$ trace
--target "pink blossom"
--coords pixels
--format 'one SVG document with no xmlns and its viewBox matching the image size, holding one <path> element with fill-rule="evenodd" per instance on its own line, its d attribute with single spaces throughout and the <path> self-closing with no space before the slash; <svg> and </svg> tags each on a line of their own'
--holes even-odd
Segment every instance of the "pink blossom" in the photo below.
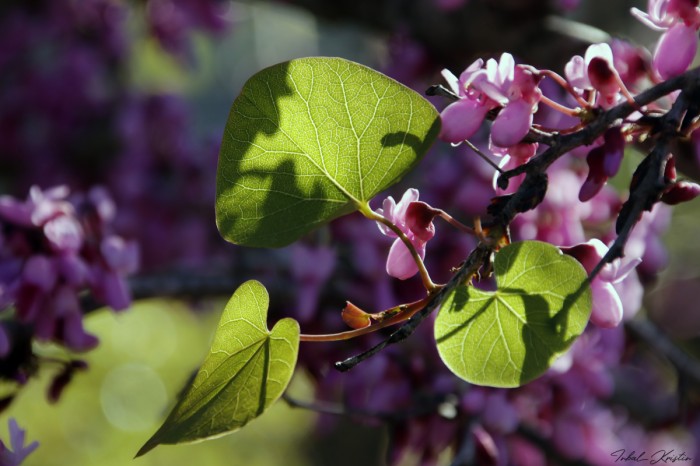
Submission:
<svg viewBox="0 0 700 466">
<path fill-rule="evenodd" d="M 660 38 L 655 51 L 652 64 L 653 68 L 663 80 L 680 74 L 687 70 L 696 54 L 697 48 L 697 27 L 693 26 L 688 26 L 683 23 L 678 23 L 667 30 Z"/>
<path fill-rule="evenodd" d="M 509 147 L 518 144 L 527 134 L 532 124 L 533 119 L 532 106 L 523 100 L 518 100 L 503 108 L 494 121 L 491 130 L 491 139 L 494 144 L 501 147 Z"/>
<path fill-rule="evenodd" d="M 630 257 L 623 260 L 617 259 L 610 264 L 606 264 L 592 281 L 590 285 L 592 294 L 593 306 L 591 316 L 591 322 L 600 327 L 609 328 L 618 326 L 623 317 L 623 304 L 615 285 L 623 281 L 642 260 L 638 257 Z M 579 261 L 589 274 L 606 254 L 609 248 L 599 240 L 594 238 L 585 243 L 561 249 L 564 253 L 570 255 Z"/>
<path fill-rule="evenodd" d="M 615 67 L 612 50 L 608 44 L 601 43 L 589 46 L 584 57 L 576 55 L 565 65 L 565 74 L 568 81 L 574 88 L 582 91 L 591 90 L 598 91 L 597 105 L 603 108 L 609 108 L 615 105 L 621 98 L 620 94 L 622 81 L 618 72 Z"/>
<path fill-rule="evenodd" d="M 648 51 L 644 48 L 635 46 L 628 42 L 620 39 L 613 39 L 610 44 L 613 53 L 614 63 L 614 67 L 618 72 L 623 83 L 629 87 L 635 85 L 648 73 L 650 56 Z"/>
<path fill-rule="evenodd" d="M 694 58 L 697 48 L 697 32 L 700 27 L 700 8 L 697 0 L 649 0 L 647 14 L 633 7 L 631 13 L 644 24 L 654 30 L 664 32 L 657 45 L 654 55 L 652 65 L 655 72 L 664 79 L 680 74 L 686 70 Z"/>
<path fill-rule="evenodd" d="M 469 98 L 463 98 L 447 106 L 441 113 L 442 125 L 440 134 L 440 138 L 446 142 L 457 143 L 470 138 L 478 131 L 486 116 L 490 108 L 481 101 Z"/>
<path fill-rule="evenodd" d="M 531 68 L 515 64 L 513 57 L 505 52 L 498 61 L 491 59 L 484 64 L 483 60 L 477 60 L 461 74 L 459 80 L 447 70 L 443 70 L 443 75 L 454 93 L 458 96 L 459 100 L 445 108 L 442 113 L 443 129 L 440 137 L 448 142 L 457 143 L 474 135 L 484 120 L 488 111 L 502 107 L 493 124 L 491 137 L 496 145 L 503 147 L 514 145 L 521 141 L 527 134 L 532 123 L 532 116 L 542 95 L 538 85 L 539 79 Z"/>
<path fill-rule="evenodd" d="M 377 209 L 376 213 L 380 214 L 397 226 L 408 238 L 422 260 L 425 256 L 426 243 L 434 236 L 435 232 L 431 216 L 428 220 L 425 214 L 423 205 L 431 209 L 427 204 L 418 202 L 419 196 L 419 191 L 411 187 L 404 194 L 398 204 L 390 195 L 382 202 L 382 208 Z M 378 222 L 377 224 L 382 234 L 392 238 L 396 238 L 390 249 L 386 265 L 386 271 L 391 276 L 404 280 L 414 276 L 418 271 L 418 267 L 411 253 L 398 235 L 387 226 Z M 418 203 L 418 208 L 410 206 L 414 203 Z"/>
<path fill-rule="evenodd" d="M 636 8 L 631 8 L 631 13 L 644 24 L 654 30 L 659 31 L 663 31 L 678 23 L 683 22 L 689 25 L 696 26 L 700 24 L 700 11 L 697 0 L 649 0 L 646 13 Z"/>
</svg>

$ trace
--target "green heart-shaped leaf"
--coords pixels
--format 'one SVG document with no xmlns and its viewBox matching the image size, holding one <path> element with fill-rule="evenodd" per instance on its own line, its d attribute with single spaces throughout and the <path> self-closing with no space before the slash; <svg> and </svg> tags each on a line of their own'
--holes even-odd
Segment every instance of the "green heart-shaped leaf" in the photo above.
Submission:
<svg viewBox="0 0 700 466">
<path fill-rule="evenodd" d="M 440 356 L 450 370 L 463 379 L 474 384 L 498 387 L 514 387 L 522 385 L 539 376 L 562 354 L 585 329 L 591 310 L 591 294 L 585 270 L 578 262 L 550 244 L 534 241 L 512 243 L 498 252 L 493 263 L 498 291 L 488 293 L 466 285 L 457 287 L 444 301 L 435 323 L 435 336 Z"/>
<path fill-rule="evenodd" d="M 250 246 L 277 247 L 287 245 L 317 226 L 361 208 L 376 194 L 394 184 L 415 165 L 429 148 L 439 129 L 438 113 L 432 105 L 419 94 L 377 71 L 340 58 L 301 58 L 267 68 L 250 78 L 233 104 L 226 126 L 220 153 L 217 177 L 216 213 L 219 230 L 229 242 Z"/>
<path fill-rule="evenodd" d="M 159 444 L 171 444 L 195 441 L 218 436 L 235 431 L 263 413 L 269 406 L 281 396 L 291 379 L 297 358 L 299 342 L 299 326 L 295 320 L 288 318 L 280 320 L 270 332 L 267 328 L 266 319 L 269 300 L 267 290 L 258 281 L 248 281 L 237 289 L 226 306 L 209 353 L 201 367 L 164 423 L 139 451 L 137 456 L 143 455 Z"/>
</svg>

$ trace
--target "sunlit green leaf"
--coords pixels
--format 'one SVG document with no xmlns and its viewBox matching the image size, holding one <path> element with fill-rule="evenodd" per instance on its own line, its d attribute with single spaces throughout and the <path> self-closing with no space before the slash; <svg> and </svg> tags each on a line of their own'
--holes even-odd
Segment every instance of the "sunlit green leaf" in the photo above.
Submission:
<svg viewBox="0 0 700 466">
<path fill-rule="evenodd" d="M 263 70 L 251 77 L 233 104 L 223 137 L 218 166 L 216 212 L 219 230 L 229 242 L 250 246 L 278 247 L 291 243 L 316 226 L 363 207 L 373 196 L 395 183 L 419 161 L 434 139 L 439 129 L 439 119 L 435 108 L 420 95 L 383 74 L 361 65 L 340 58 L 303 58 L 279 64 Z"/>
<path fill-rule="evenodd" d="M 573 342 L 585 329 L 591 310 L 591 294 L 585 270 L 576 260 L 562 254 L 558 248 L 543 242 L 528 241 L 511 244 L 498 252 L 493 262 L 498 289 L 494 292 L 485 292 L 470 286 L 458 286 L 443 303 L 435 323 L 435 336 L 440 356 L 445 363 L 456 375 L 474 384 L 501 387 L 513 387 L 521 385 L 541 375 Z"/>
<path fill-rule="evenodd" d="M 267 328 L 266 319 L 269 300 L 267 292 L 263 285 L 256 281 L 248 281 L 237 289 L 228 303 L 218 326 L 211 349 L 203 364 L 162 426 L 140 450 L 136 456 L 144 454 L 159 444 L 172 444 L 206 439 L 235 431 L 263 413 L 285 390 L 291 378 L 297 358 L 299 341 L 299 327 L 297 322 L 288 318 L 280 320 L 270 332 Z"/>
</svg>

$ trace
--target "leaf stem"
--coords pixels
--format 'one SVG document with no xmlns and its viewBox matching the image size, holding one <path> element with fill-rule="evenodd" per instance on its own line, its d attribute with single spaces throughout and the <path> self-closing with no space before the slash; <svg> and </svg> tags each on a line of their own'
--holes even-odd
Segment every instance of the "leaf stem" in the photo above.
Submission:
<svg viewBox="0 0 700 466">
<path fill-rule="evenodd" d="M 382 223 L 394 232 L 402 241 L 409 251 L 418 268 L 423 284 L 429 294 L 434 293 L 438 287 L 431 279 L 422 259 L 412 243 L 405 233 L 396 225 L 388 219 L 383 216 L 378 214 L 371 209 L 367 203 L 361 205 L 359 211 L 367 218 Z"/>
<path fill-rule="evenodd" d="M 425 298 L 384 311 L 373 315 L 381 315 L 398 308 L 400 310 L 393 315 L 367 327 L 331 334 L 300 334 L 300 341 L 311 342 L 318 342 L 339 341 L 346 340 L 374 332 L 383 328 L 400 323 L 410 318 L 415 314 L 426 306 L 430 299 L 430 295 Z"/>
<path fill-rule="evenodd" d="M 399 342 L 409 337 L 423 320 L 433 312 L 456 287 L 470 280 L 475 275 L 492 252 L 492 245 L 482 242 L 471 252 L 466 260 L 449 282 L 432 295 L 427 298 L 426 305 L 417 312 L 398 329 L 393 332 L 387 339 L 356 355 L 335 363 L 335 368 L 342 372 L 348 371 L 360 363 L 376 354 L 388 346 Z"/>
</svg>

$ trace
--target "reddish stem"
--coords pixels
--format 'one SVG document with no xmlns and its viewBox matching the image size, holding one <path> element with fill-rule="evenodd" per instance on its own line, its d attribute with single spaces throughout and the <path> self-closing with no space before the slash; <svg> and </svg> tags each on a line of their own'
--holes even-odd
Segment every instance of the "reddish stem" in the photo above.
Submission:
<svg viewBox="0 0 700 466">
<path fill-rule="evenodd" d="M 399 306 L 397 307 L 405 307 L 399 313 L 383 320 L 381 316 L 386 313 L 391 311 L 397 308 L 393 308 L 374 314 L 369 314 L 380 321 L 373 325 L 366 327 L 333 334 L 321 334 L 317 335 L 311 334 L 301 334 L 299 340 L 309 342 L 318 342 L 339 341 L 346 340 L 367 334 L 404 321 L 408 319 L 425 307 L 430 300 L 430 295 L 422 299 L 414 302 Z"/>
</svg>

